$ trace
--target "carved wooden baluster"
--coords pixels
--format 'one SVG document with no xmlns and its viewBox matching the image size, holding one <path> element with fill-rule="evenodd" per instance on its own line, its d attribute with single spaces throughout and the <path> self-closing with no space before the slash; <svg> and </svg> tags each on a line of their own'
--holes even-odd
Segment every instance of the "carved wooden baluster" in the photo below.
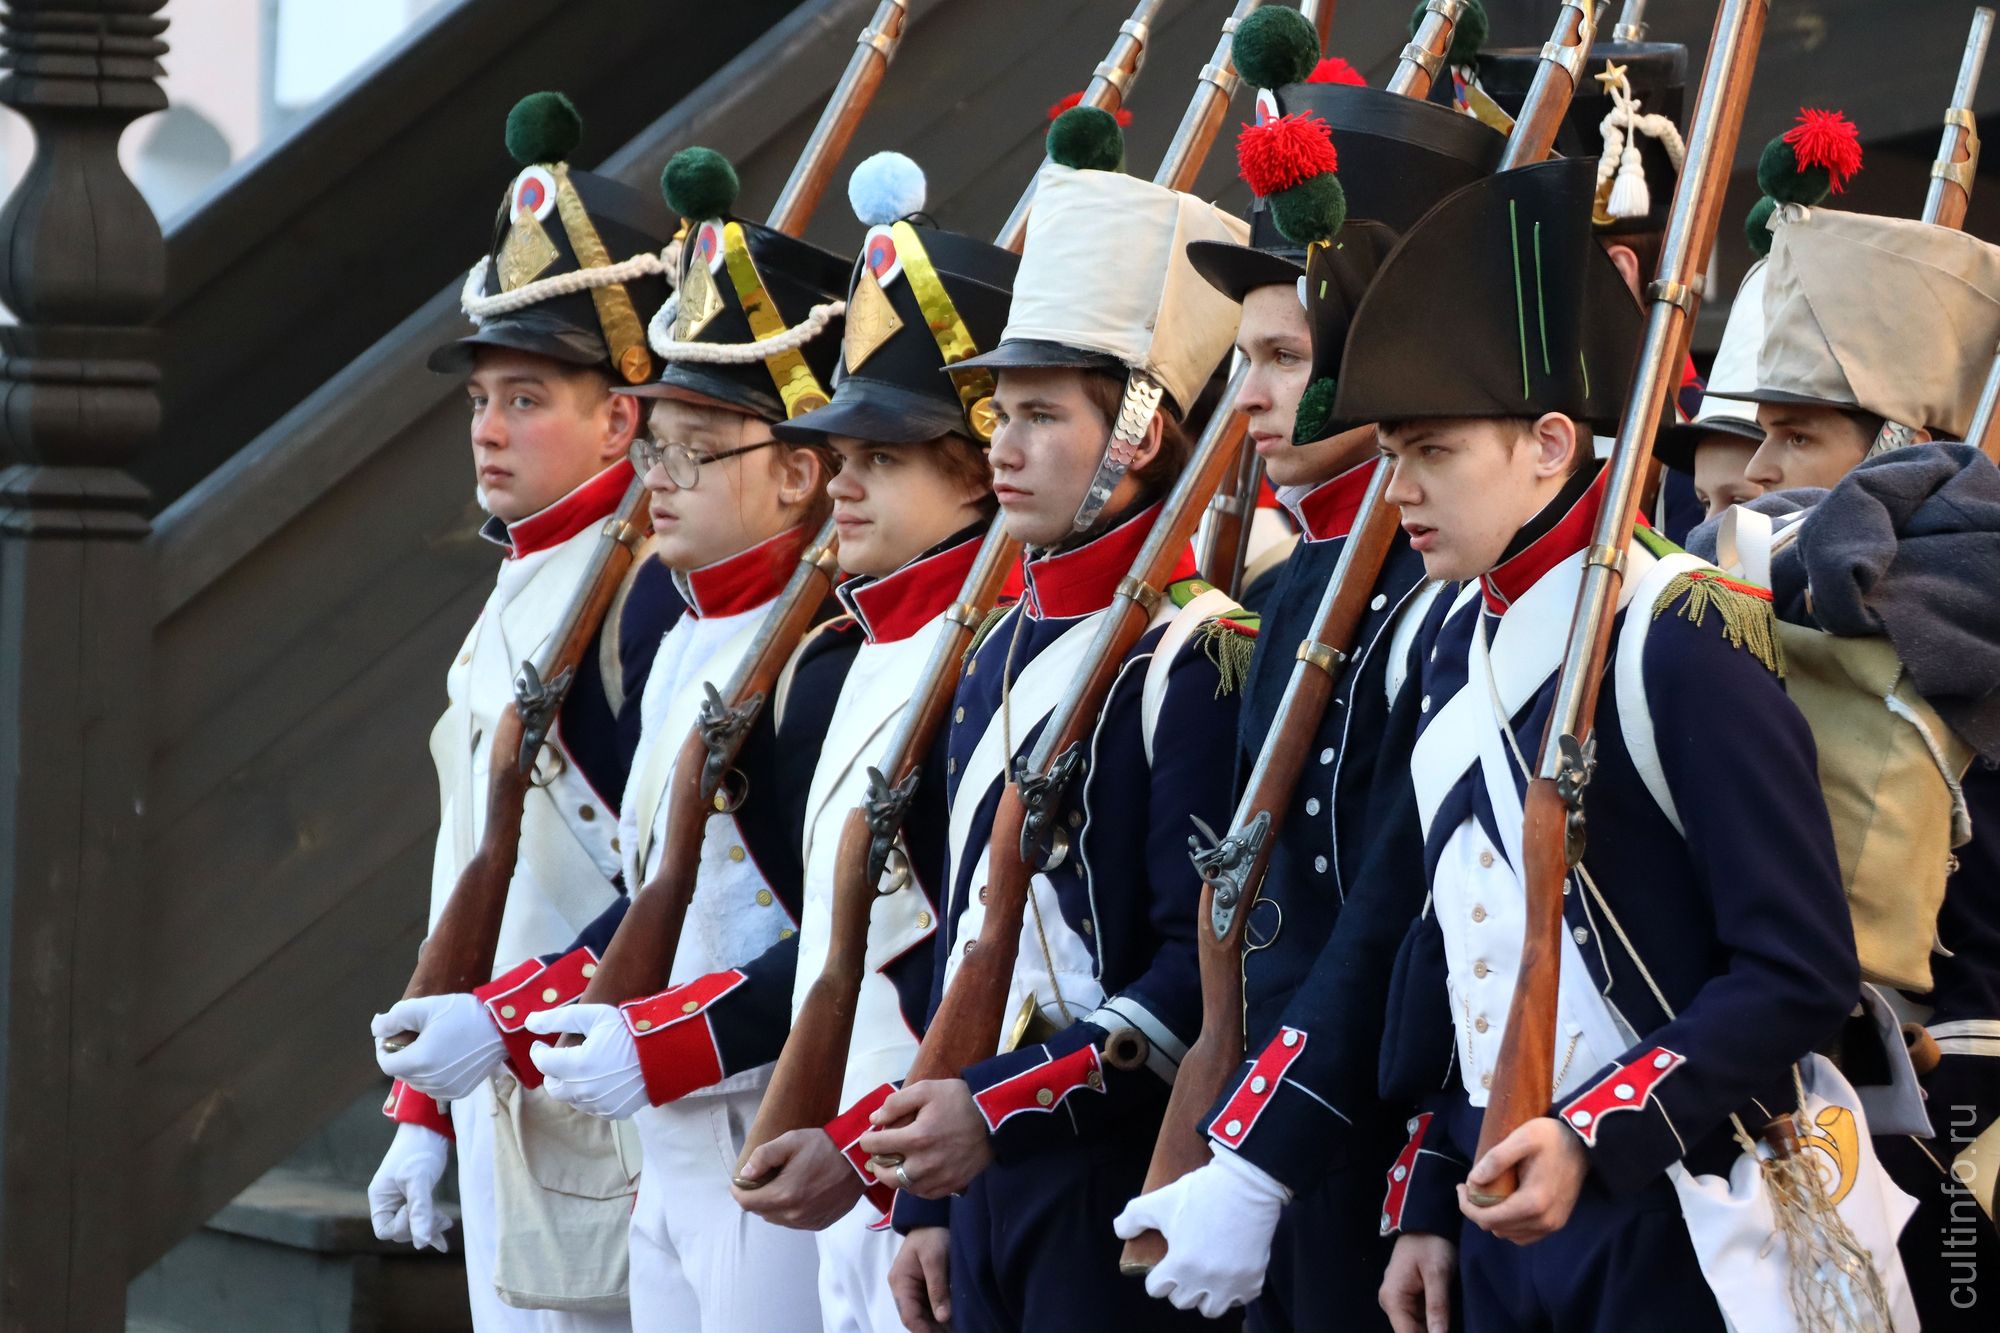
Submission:
<svg viewBox="0 0 2000 1333">
<path fill-rule="evenodd" d="M 164 291 L 161 229 L 117 160 L 119 134 L 137 117 L 162 108 L 163 0 L 11 0 L 0 20 L 0 101 L 25 116 L 35 132 L 35 159 L 0 215 L 0 296 L 19 323 L 0 328 L 0 828 L 0 976 L 4 976 L 4 1106 L 0 1106 L 0 1328 L 122 1330 L 129 1269 L 143 1258 L 126 1244 L 135 1212 L 148 1204 L 132 1184 L 129 1018 L 145 909 L 139 850 L 146 764 L 147 660 L 153 625 L 148 573 L 146 492 L 120 468 L 153 439 L 159 420 L 154 334 L 147 326 Z"/>
</svg>

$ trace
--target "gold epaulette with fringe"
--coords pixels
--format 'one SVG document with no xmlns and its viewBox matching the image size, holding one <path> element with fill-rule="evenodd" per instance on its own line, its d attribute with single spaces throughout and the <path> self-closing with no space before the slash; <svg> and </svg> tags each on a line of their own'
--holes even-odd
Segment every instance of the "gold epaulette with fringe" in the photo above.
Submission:
<svg viewBox="0 0 2000 1333">
<path fill-rule="evenodd" d="M 1238 606 L 1205 619 L 1190 637 L 1190 644 L 1200 649 L 1218 670 L 1217 698 L 1229 697 L 1240 691 L 1246 679 L 1261 623 L 1256 613 Z M 1198 578 L 1188 578 L 1169 585 L 1169 594 L 1176 606 L 1184 608 L 1197 597 L 1211 590 L 1212 585 Z"/>
<path fill-rule="evenodd" d="M 1654 602 L 1651 613 L 1654 620 L 1671 610 L 1699 628 L 1712 608 L 1721 618 L 1724 635 L 1733 647 L 1743 649 L 1781 679 L 1785 674 L 1783 649 L 1777 633 L 1772 591 L 1709 567 L 1685 571 L 1671 579 Z M 1639 526 L 1633 536 L 1656 557 L 1677 553 L 1682 549 L 1647 527 Z"/>
</svg>

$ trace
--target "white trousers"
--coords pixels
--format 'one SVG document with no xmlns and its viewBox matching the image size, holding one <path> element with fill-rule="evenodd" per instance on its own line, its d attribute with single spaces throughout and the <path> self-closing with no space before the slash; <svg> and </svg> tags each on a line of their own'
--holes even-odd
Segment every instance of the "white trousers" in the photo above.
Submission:
<svg viewBox="0 0 2000 1333">
<path fill-rule="evenodd" d="M 625 1314 L 565 1312 L 514 1308 L 500 1301 L 493 1279 L 497 1250 L 497 1232 L 495 1223 L 493 1093 L 484 1083 L 470 1096 L 450 1104 L 458 1154 L 461 1224 L 456 1243 L 464 1255 L 473 1325 L 477 1333 L 626 1333 L 632 1324 Z"/>
<path fill-rule="evenodd" d="M 760 1085 L 732 1092 L 697 1095 L 665 1106 L 642 1109 L 635 1117 L 645 1159 L 630 1234 L 632 1324 L 637 1333 L 819 1333 L 820 1319 L 816 1290 L 817 1251 L 813 1234 L 779 1227 L 743 1211 L 729 1194 L 729 1181 L 764 1089 Z"/>
<path fill-rule="evenodd" d="M 879 1230 L 868 1229 L 882 1215 L 864 1198 L 846 1215 L 816 1235 L 819 1258 L 819 1297 L 824 1333 L 897 1333 L 902 1327 L 888 1284 L 888 1272 L 902 1239 L 886 1225 Z"/>
</svg>

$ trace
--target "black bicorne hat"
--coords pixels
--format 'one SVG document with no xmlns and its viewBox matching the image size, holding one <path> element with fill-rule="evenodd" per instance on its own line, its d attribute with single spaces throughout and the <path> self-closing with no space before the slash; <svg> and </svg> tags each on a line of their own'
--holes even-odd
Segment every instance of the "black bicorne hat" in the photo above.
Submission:
<svg viewBox="0 0 2000 1333">
<path fill-rule="evenodd" d="M 1371 423 L 1444 418 L 1528 418 L 1559 411 L 1603 434 L 1615 431 L 1624 406 L 1642 333 L 1642 314 L 1591 231 L 1595 161 L 1567 158 L 1505 172 L 1463 187 L 1433 208 L 1387 255 L 1352 319 L 1327 433 Z"/>
<path fill-rule="evenodd" d="M 665 364 L 657 381 L 629 391 L 644 397 L 682 397 L 725 405 L 775 423 L 824 407 L 828 401 L 842 333 L 841 304 L 849 263 L 805 241 L 731 214 L 738 186 L 733 168 L 713 150 L 692 148 L 675 155 L 662 175 L 668 205 L 687 219 L 680 257 L 680 279 L 671 307 L 663 307 L 649 326 L 651 346 Z M 760 355 L 750 351 L 751 344 L 774 342 L 776 349 Z"/>
<path fill-rule="evenodd" d="M 1614 67 L 1621 69 L 1640 116 L 1661 115 L 1678 130 L 1683 124 L 1688 49 L 1680 44 L 1643 42 L 1601 42 L 1594 45 L 1556 138 L 1556 153 L 1598 162 L 1606 150 L 1602 124 L 1616 107 L 1610 82 L 1598 77 Z M 1597 190 L 1593 220 L 1600 235 L 1664 231 L 1680 172 L 1660 136 L 1638 133 L 1638 166 L 1643 172 L 1645 209 L 1630 216 L 1614 216 L 1610 205 L 1619 177 L 1614 170 Z M 1522 47 L 1485 51 L 1480 60 L 1480 81 L 1487 94 L 1509 115 L 1519 115 L 1540 61 L 1540 48 Z M 1621 204 L 1634 188 L 1628 184 Z"/>
<path fill-rule="evenodd" d="M 1006 324 L 1019 256 L 990 243 L 916 222 L 924 204 L 921 171 L 901 154 L 880 154 L 858 167 L 849 190 L 859 209 L 864 200 L 891 199 L 885 209 L 864 213 L 860 220 L 871 225 L 848 284 L 845 323 L 831 404 L 773 428 L 780 438 L 800 444 L 822 443 L 835 434 L 885 444 L 915 444 L 956 433 L 983 447 L 993 433 L 992 373 L 977 369 L 952 375 L 950 365 L 995 349 Z M 896 195 L 872 187 L 871 180 L 892 173 L 904 192 Z"/>
<path fill-rule="evenodd" d="M 521 350 L 579 366 L 600 366 L 619 384 L 644 383 L 657 368 L 646 342 L 646 320 L 669 294 L 660 257 L 673 226 L 658 200 L 617 181 L 571 167 L 563 160 L 581 140 L 581 122 L 566 97 L 540 92 L 518 102 L 507 122 L 507 147 L 521 164 L 496 217 L 489 253 L 468 277 L 461 299 L 466 313 L 479 325 L 476 332 L 435 349 L 427 360 L 432 371 L 468 373 L 480 346 Z M 582 273 L 593 276 L 586 290 L 544 291 L 550 280 Z"/>
</svg>

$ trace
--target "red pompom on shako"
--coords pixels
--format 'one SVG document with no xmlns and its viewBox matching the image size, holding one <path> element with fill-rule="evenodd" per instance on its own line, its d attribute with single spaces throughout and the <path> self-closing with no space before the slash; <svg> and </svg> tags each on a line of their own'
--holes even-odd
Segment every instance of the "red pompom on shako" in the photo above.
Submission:
<svg viewBox="0 0 2000 1333">
<path fill-rule="evenodd" d="M 1070 94 L 1050 106 L 1047 115 L 1047 120 L 1054 121 L 1066 111 L 1081 104 L 1083 93 L 1079 91 Z M 1129 126 L 1132 122 L 1132 113 L 1122 106 L 1113 113 L 1116 123 L 1121 127 Z"/>
<path fill-rule="evenodd" d="M 1307 78 L 1307 83 L 1336 84 L 1367 87 L 1366 79 L 1344 58 L 1335 56 L 1321 59 Z"/>
<path fill-rule="evenodd" d="M 1784 142 L 1791 146 L 1800 168 L 1821 167 L 1828 171 L 1832 193 L 1841 193 L 1846 179 L 1861 168 L 1863 155 L 1857 127 L 1840 112 L 1805 108 L 1800 111 L 1797 124 L 1782 136 Z"/>
<path fill-rule="evenodd" d="M 1269 197 L 1319 175 L 1337 170 L 1337 156 L 1328 124 L 1310 111 L 1302 111 L 1241 127 L 1237 143 L 1239 174 L 1257 196 Z"/>
</svg>

